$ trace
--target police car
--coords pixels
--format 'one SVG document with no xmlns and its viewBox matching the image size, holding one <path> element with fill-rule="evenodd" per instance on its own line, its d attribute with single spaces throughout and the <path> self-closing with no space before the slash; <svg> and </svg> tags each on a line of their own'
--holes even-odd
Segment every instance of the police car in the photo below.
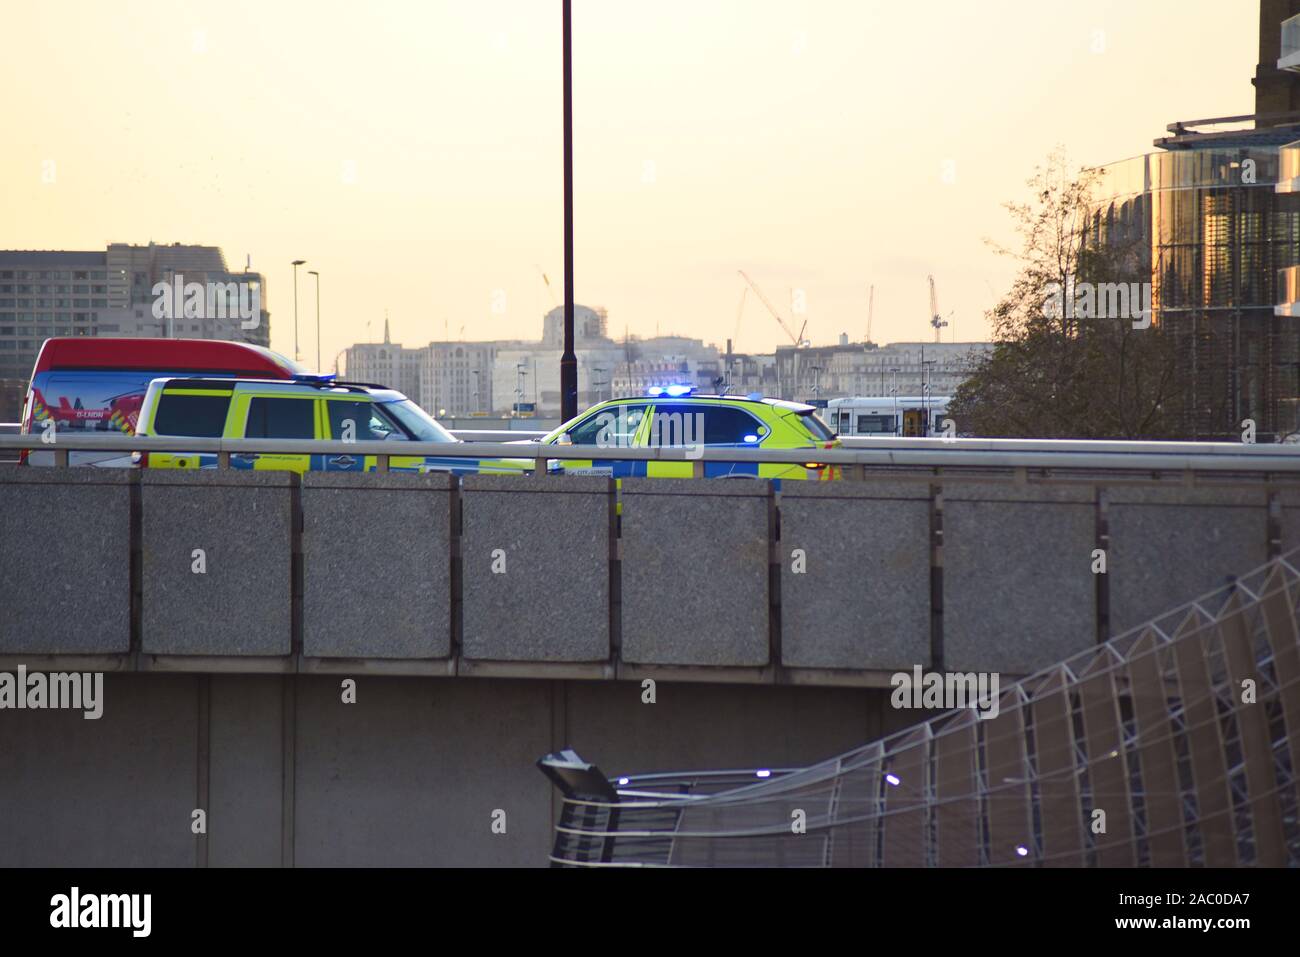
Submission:
<svg viewBox="0 0 1300 957">
<path fill-rule="evenodd" d="M 756 478 L 780 480 L 828 480 L 840 478 L 841 468 L 816 461 L 816 451 L 840 447 L 836 434 L 818 417 L 813 406 L 760 396 L 698 395 L 688 386 L 670 386 L 648 390 L 646 396 L 621 398 L 600 403 L 538 440 L 545 444 L 583 446 L 605 449 L 668 447 L 680 448 L 808 450 L 808 462 L 792 464 L 704 461 L 705 478 Z M 563 473 L 625 477 L 693 477 L 694 461 L 599 460 L 566 459 L 558 461 Z"/>
<path fill-rule="evenodd" d="M 422 409 L 399 392 L 370 384 L 335 381 L 332 376 L 300 375 L 289 381 L 230 378 L 173 377 L 151 380 L 141 408 L 136 431 L 138 435 L 215 438 L 301 439 L 355 441 L 387 441 L 398 443 L 389 459 L 389 471 L 517 474 L 533 467 L 532 461 L 400 455 L 400 442 L 460 443 Z M 378 462 L 375 455 L 326 454 L 231 453 L 229 467 L 237 469 L 295 471 L 375 471 Z M 169 469 L 217 468 L 217 453 L 177 452 L 134 453 L 133 459 L 142 467 Z"/>
</svg>

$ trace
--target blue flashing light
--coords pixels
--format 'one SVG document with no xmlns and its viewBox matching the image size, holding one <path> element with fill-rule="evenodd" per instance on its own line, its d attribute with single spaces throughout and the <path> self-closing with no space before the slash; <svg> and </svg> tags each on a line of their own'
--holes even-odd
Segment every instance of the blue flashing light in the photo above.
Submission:
<svg viewBox="0 0 1300 957">
<path fill-rule="evenodd" d="M 647 395 L 654 397 L 668 396 L 669 397 L 679 397 L 688 396 L 694 392 L 693 386 L 685 385 L 672 385 L 664 387 L 652 387 L 647 390 Z"/>
<path fill-rule="evenodd" d="M 337 374 L 322 374 L 300 373 L 293 376 L 293 381 L 310 382 L 332 382 L 337 378 Z"/>
<path fill-rule="evenodd" d="M 758 442 L 759 437 L 755 434 L 746 434 L 744 437 L 744 441 L 747 443 L 754 443 Z"/>
</svg>

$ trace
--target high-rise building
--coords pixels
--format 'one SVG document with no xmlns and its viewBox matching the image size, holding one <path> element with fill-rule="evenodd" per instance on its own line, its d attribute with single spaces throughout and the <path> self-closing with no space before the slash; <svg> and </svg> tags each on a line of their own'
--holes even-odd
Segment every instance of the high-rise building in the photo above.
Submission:
<svg viewBox="0 0 1300 957">
<path fill-rule="evenodd" d="M 1285 167 L 1288 152 L 1300 163 L 1300 150 L 1285 148 L 1300 138 L 1300 59 L 1300 0 L 1261 0 L 1259 63 L 1253 81 L 1256 91 L 1256 114 L 1171 124 L 1154 152 L 1101 168 L 1087 242 L 1097 247 L 1138 246 L 1142 270 L 1150 275 L 1153 333 L 1172 336 L 1185 380 L 1176 413 L 1188 437 L 1239 439 L 1249 419 L 1260 438 L 1281 437 L 1300 429 L 1300 340 L 1286 278 L 1300 260 L 1300 195 L 1294 191 Z"/>
<path fill-rule="evenodd" d="M 41 343 L 50 336 L 167 336 L 245 341 L 266 346 L 269 342 L 269 320 L 264 279 L 253 271 L 231 273 L 219 247 L 151 244 L 142 246 L 114 243 L 99 251 L 46 251 L 0 250 L 0 421 L 17 419 L 28 379 Z M 154 290 L 160 282 L 168 285 L 165 303 Z"/>
</svg>

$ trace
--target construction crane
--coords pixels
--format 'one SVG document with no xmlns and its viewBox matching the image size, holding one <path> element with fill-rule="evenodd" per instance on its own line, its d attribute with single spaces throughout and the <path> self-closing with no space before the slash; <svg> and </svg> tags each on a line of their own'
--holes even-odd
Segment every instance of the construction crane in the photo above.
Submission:
<svg viewBox="0 0 1300 957">
<path fill-rule="evenodd" d="M 930 292 L 930 311 L 931 315 L 930 322 L 935 331 L 935 343 L 940 343 L 941 339 L 941 329 L 948 326 L 948 322 L 941 317 L 937 300 L 937 295 L 935 281 L 933 275 L 928 276 Z"/>
<path fill-rule="evenodd" d="M 800 348 L 807 344 L 803 337 L 807 324 L 806 319 L 797 335 L 791 331 L 790 327 L 752 279 L 742 270 L 737 271 L 776 320 L 786 335 L 790 337 L 795 347 Z"/>
<path fill-rule="evenodd" d="M 738 341 L 738 338 L 745 304 L 748 291 L 748 286 L 742 289 L 742 294 L 737 312 L 737 317 L 735 330 L 732 339 Z"/>
</svg>

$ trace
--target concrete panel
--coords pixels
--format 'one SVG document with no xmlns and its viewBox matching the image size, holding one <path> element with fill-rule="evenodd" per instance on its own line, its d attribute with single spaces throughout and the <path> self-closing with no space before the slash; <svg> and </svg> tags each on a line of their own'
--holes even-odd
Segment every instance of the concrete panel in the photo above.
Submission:
<svg viewBox="0 0 1300 957">
<path fill-rule="evenodd" d="M 295 853 L 297 866 L 545 866 L 552 841 L 550 784 L 533 766 L 537 758 L 551 749 L 551 683 L 538 681 L 462 680 L 451 678 L 359 678 L 356 704 L 342 704 L 339 680 L 302 676 L 298 686 Z M 506 833 L 493 834 L 492 825 L 494 810 L 505 811 Z"/>
<path fill-rule="evenodd" d="M 136 474 L 125 470 L 79 469 L 40 469 L 12 466 L 0 470 L 0 655 L 27 654 L 126 653 L 130 644 L 130 486 Z"/>
<path fill-rule="evenodd" d="M 1117 635 L 1228 583 L 1229 578 L 1247 573 L 1267 560 L 1267 500 L 1263 490 L 1165 488 L 1117 488 L 1108 490 L 1110 539 L 1109 576 L 1112 633 Z"/>
<path fill-rule="evenodd" d="M 1096 531 L 1094 492 L 1086 487 L 1013 486 L 979 482 L 951 482 L 944 486 L 943 669 L 1028 674 L 1096 644 L 1096 584 L 1091 568 Z"/>
<path fill-rule="evenodd" d="M 565 687 L 566 743 L 609 775 L 712 768 L 756 768 L 801 767 L 855 748 L 901 726 L 933 716 L 929 711 L 897 712 L 889 707 L 889 689 L 838 689 L 656 682 L 656 704 L 644 704 L 639 682 L 568 682 Z"/>
<path fill-rule="evenodd" d="M 196 840 L 191 831 L 191 813 L 196 807 L 197 680 L 195 676 L 107 673 L 104 677 L 102 718 L 87 721 L 79 710 L 6 710 L 0 713 L 0 867 L 193 867 L 196 860 Z"/>
<path fill-rule="evenodd" d="M 1284 554 L 1300 548 L 1300 487 L 1293 486 L 1281 488 L 1276 496 L 1281 509 L 1280 517 L 1280 550 Z"/>
<path fill-rule="evenodd" d="M 609 620 L 609 566 L 613 481 L 598 477 L 557 477 L 534 481 L 512 476 L 466 476 L 463 480 L 463 655 L 472 659 L 557 662 L 604 661 L 610 657 Z"/>
<path fill-rule="evenodd" d="M 769 663 L 769 520 L 770 488 L 767 482 L 675 479 L 624 479 L 622 486 L 622 659 L 631 663 L 758 666 Z"/>
<path fill-rule="evenodd" d="M 291 486 L 296 477 L 284 472 L 217 472 L 147 471 L 141 474 L 143 523 L 142 646 L 147 653 L 179 655 L 286 655 L 291 650 Z M 205 551 L 206 573 L 194 572 L 194 549 Z"/>
<path fill-rule="evenodd" d="M 445 658 L 450 654 L 450 474 L 315 473 L 303 475 L 303 654 L 310 657 Z"/>
<path fill-rule="evenodd" d="M 260 867 L 281 865 L 282 783 L 282 689 L 286 679 L 279 676 L 248 676 L 216 675 L 204 676 L 210 681 L 208 859 L 211 867 Z"/>
<path fill-rule="evenodd" d="M 781 527 L 781 654 L 784 665 L 805 667 L 906 670 L 930 659 L 930 526 L 928 485 L 922 483 L 874 482 L 784 483 L 780 501 Z M 795 574 L 793 553 L 798 548 L 804 553 L 806 571 Z"/>
</svg>

